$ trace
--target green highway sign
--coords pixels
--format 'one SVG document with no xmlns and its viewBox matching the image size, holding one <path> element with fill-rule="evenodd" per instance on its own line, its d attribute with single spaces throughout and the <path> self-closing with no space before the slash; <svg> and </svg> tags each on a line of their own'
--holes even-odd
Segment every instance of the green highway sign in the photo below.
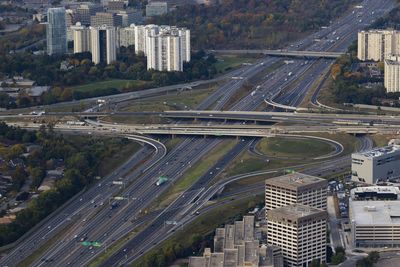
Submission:
<svg viewBox="0 0 400 267">
<path fill-rule="evenodd" d="M 92 245 L 95 247 L 100 247 L 102 244 L 99 242 L 92 242 Z"/>
<path fill-rule="evenodd" d="M 92 244 L 92 243 L 88 241 L 85 241 L 81 243 L 83 246 L 91 246 Z"/>
<path fill-rule="evenodd" d="M 89 246 L 100 247 L 102 244 L 101 243 L 96 241 L 94 242 L 85 241 L 80 243 L 84 246 Z"/>
</svg>

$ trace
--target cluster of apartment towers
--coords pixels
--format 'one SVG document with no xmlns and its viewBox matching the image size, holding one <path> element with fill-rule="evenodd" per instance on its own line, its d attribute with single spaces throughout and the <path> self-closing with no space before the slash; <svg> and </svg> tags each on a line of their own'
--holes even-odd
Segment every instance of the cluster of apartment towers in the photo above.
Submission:
<svg viewBox="0 0 400 267">
<path fill-rule="evenodd" d="M 189 267 L 222 267 L 231 266 L 240 267 L 244 266 L 255 267 L 308 267 L 312 261 L 326 262 L 326 246 L 327 220 L 328 216 L 326 211 L 327 205 L 327 180 L 299 173 L 295 173 L 274 178 L 267 179 L 265 183 L 265 211 L 266 227 L 260 229 L 266 233 L 267 238 L 265 244 L 261 244 L 255 236 L 253 216 L 244 216 L 242 221 L 237 221 L 233 224 L 229 224 L 222 228 L 217 228 L 215 232 L 213 251 L 209 248 L 205 249 L 203 256 L 189 257 Z"/>
<path fill-rule="evenodd" d="M 388 93 L 389 92 L 400 92 L 400 32 L 395 30 L 370 30 L 368 31 L 362 31 L 358 33 L 358 59 L 362 61 L 379 61 L 384 62 L 384 85 Z"/>
<path fill-rule="evenodd" d="M 134 45 L 135 49 L 135 53 L 143 53 L 147 58 L 147 69 L 151 69 L 161 71 L 183 71 L 183 62 L 189 62 L 191 57 L 190 50 L 190 29 L 167 26 L 149 25 L 132 25 L 129 27 L 119 27 L 105 26 L 88 27 L 81 25 L 79 22 L 75 25 L 70 27 L 73 36 L 74 48 L 74 53 L 91 52 L 92 56 L 92 62 L 96 64 L 103 63 L 110 64 L 116 61 L 117 55 L 117 50 L 122 46 L 126 47 Z M 47 15 L 48 19 L 47 30 L 47 51 L 49 55 L 59 54 L 63 54 L 67 53 L 67 38 L 64 8 L 49 8 Z"/>
</svg>

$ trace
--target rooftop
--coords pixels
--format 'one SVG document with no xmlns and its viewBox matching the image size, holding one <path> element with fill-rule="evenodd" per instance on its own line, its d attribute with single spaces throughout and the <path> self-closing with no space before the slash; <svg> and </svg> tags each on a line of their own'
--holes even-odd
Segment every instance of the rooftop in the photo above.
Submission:
<svg viewBox="0 0 400 267">
<path fill-rule="evenodd" d="M 400 225 L 400 201 L 350 201 L 351 219 L 353 221 L 358 225 L 391 225 L 395 224 Z"/>
<path fill-rule="evenodd" d="M 316 187 L 325 187 L 327 186 L 327 182 L 325 179 L 300 173 L 293 173 L 287 175 L 271 178 L 266 180 L 266 184 L 271 185 L 297 190 L 306 189 Z"/>
<path fill-rule="evenodd" d="M 379 157 L 384 155 L 388 155 L 400 151 L 400 146 L 396 145 L 391 145 L 386 147 L 376 148 L 365 152 L 357 153 L 352 154 L 355 155 L 360 155 L 366 157 L 372 158 Z"/>
<path fill-rule="evenodd" d="M 268 211 L 268 220 L 287 220 L 296 221 L 317 217 L 325 217 L 326 219 L 326 211 L 305 205 L 299 204 L 294 204 L 292 205 L 284 206 L 279 208 Z"/>
</svg>

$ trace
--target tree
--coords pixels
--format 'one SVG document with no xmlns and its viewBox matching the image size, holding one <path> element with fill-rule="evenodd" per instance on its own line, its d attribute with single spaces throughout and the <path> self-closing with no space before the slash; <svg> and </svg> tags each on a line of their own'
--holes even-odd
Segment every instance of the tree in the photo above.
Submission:
<svg viewBox="0 0 400 267">
<path fill-rule="evenodd" d="M 308 266 L 311 267 L 319 267 L 321 266 L 320 261 L 319 259 L 313 259 Z"/>
<path fill-rule="evenodd" d="M 32 178 L 32 182 L 31 187 L 34 188 L 38 188 L 40 185 L 45 176 L 45 170 L 39 167 L 30 167 L 29 170 L 29 172 Z"/>
<path fill-rule="evenodd" d="M 17 191 L 22 187 L 25 182 L 26 178 L 27 178 L 27 174 L 22 166 L 17 166 L 14 172 L 11 176 L 12 177 L 13 189 Z"/>
<path fill-rule="evenodd" d="M 341 73 L 342 72 L 341 67 L 339 64 L 334 64 L 331 69 L 331 73 L 333 80 L 336 80 L 337 78 Z"/>
<path fill-rule="evenodd" d="M 373 267 L 375 263 L 377 263 L 380 257 L 379 254 L 379 252 L 373 251 L 369 253 L 367 257 L 357 261 L 356 264 L 357 267 Z"/>
<path fill-rule="evenodd" d="M 23 153 L 24 153 L 25 149 L 25 146 L 22 144 L 16 144 L 12 146 L 9 151 L 9 155 L 8 155 L 10 159 L 12 159 L 19 156 Z"/>
<path fill-rule="evenodd" d="M 345 254 L 342 252 L 337 252 L 332 256 L 331 260 L 331 263 L 335 265 L 337 265 L 344 261 L 346 258 L 345 259 Z"/>
</svg>

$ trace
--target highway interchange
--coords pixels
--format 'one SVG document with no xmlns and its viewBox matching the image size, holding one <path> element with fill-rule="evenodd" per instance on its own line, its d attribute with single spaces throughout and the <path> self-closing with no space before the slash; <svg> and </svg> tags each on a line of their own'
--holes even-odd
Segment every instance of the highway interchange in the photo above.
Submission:
<svg viewBox="0 0 400 267">
<path fill-rule="evenodd" d="M 14 266 L 53 237 L 58 236 L 57 245 L 49 247 L 32 265 L 37 266 L 54 266 L 54 261 L 59 266 L 84 266 L 105 250 L 82 247 L 78 241 L 82 239 L 97 241 L 109 246 L 135 228 L 140 227 L 140 232 L 107 260 L 101 266 L 117 266 L 121 264 L 129 264 L 136 260 L 144 253 L 174 233 L 175 229 L 193 221 L 196 217 L 194 212 L 200 209 L 209 198 L 221 189 L 210 185 L 211 180 L 221 171 L 242 151 L 249 148 L 254 138 L 245 138 L 239 142 L 204 175 L 155 218 L 151 216 L 146 216 L 146 208 L 194 164 L 222 141 L 218 138 L 208 138 L 200 139 L 193 137 L 188 137 L 173 149 L 167 152 L 163 143 L 137 136 L 133 137 L 147 143 L 140 150 L 118 169 L 78 196 L 59 212 L 55 214 L 33 233 L 17 245 L 11 252 L 1 259 L 0 264 L 4 266 Z M 281 104 L 296 106 L 302 101 L 314 82 L 330 67 L 332 60 L 322 59 L 297 60 L 266 75 L 258 85 L 254 93 L 248 95 L 230 109 L 234 111 L 255 111 L 267 97 Z M 355 37 L 356 32 L 394 7 L 393 2 L 388 0 L 376 1 L 363 1 L 365 11 L 360 18 L 352 14 L 348 14 L 330 26 L 294 44 L 289 49 L 305 49 L 313 51 L 344 51 Z M 217 90 L 198 106 L 198 110 L 212 109 L 217 111 L 224 107 L 229 100 L 241 87 L 245 81 L 279 60 L 268 57 L 259 62 L 250 66 L 246 66 L 235 72 L 245 79 L 231 80 Z M 331 160 L 320 166 L 308 169 L 308 172 L 317 174 L 347 166 L 350 159 L 346 156 Z M 112 196 L 119 196 L 124 198 L 117 209 L 110 209 L 107 203 Z M 154 186 L 159 175 L 169 176 L 169 182 L 163 186 Z M 369 147 L 370 142 L 361 139 L 364 149 Z M 175 221 L 179 224 L 165 226 L 165 221 Z M 113 181 L 121 181 L 124 186 L 112 185 Z M 334 44 L 330 41 L 335 36 L 341 36 Z M 313 42 L 317 36 L 321 41 Z M 368 10 L 375 10 L 374 15 Z M 122 100 L 115 97 L 116 102 Z M 329 38 L 320 39 L 325 36 Z"/>
</svg>

